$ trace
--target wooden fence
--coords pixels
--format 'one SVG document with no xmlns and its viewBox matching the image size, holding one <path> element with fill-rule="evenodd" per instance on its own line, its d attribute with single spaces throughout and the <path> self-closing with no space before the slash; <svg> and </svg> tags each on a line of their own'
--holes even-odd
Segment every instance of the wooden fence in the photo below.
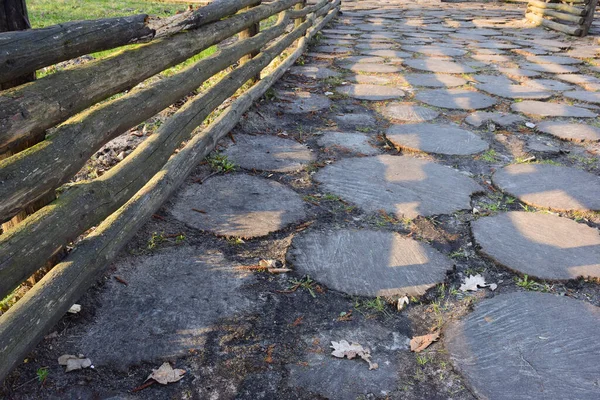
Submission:
<svg viewBox="0 0 600 400">
<path fill-rule="evenodd" d="M 527 19 L 537 25 L 539 25 L 574 36 L 586 36 L 590 28 L 593 21 L 595 10 L 598 4 L 598 0 L 549 0 L 545 1 L 537 0 L 529 0 L 526 15 Z"/>
<path fill-rule="evenodd" d="M 103 145 L 185 97 L 218 73 L 229 72 L 216 83 L 189 100 L 127 157 L 98 178 L 71 185 L 54 200 L 0 235 L 0 300 L 48 262 L 56 253 L 92 227 L 97 227 L 0 318 L 0 382 L 11 371 L 96 279 L 141 226 L 182 183 L 192 170 L 236 124 L 242 115 L 290 67 L 306 48 L 308 40 L 339 13 L 340 0 L 321 0 L 308 6 L 304 0 L 277 0 L 264 5 L 258 0 L 220 0 L 197 10 L 162 19 L 153 19 L 145 15 L 68 23 L 41 29 L 0 33 L 0 84 L 43 67 L 86 54 L 139 42 L 149 42 L 91 62 L 51 74 L 41 79 L 0 92 L 0 153 L 13 154 L 0 161 L 0 222 L 4 222 L 69 181 Z M 219 43 L 217 52 L 170 76 L 134 87 L 157 73 L 176 65 Z M 213 122 L 196 130 L 217 107 L 224 109 Z M 259 32 L 259 22 L 278 15 L 277 23 Z M 238 34 L 238 40 L 226 45 L 222 42 Z M 41 135 L 43 140 L 30 147 L 26 145 Z"/>
</svg>

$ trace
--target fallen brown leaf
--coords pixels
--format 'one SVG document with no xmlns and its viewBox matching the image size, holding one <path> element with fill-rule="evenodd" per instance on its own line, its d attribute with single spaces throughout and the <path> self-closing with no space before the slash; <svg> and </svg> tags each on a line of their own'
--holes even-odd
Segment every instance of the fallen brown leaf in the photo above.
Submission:
<svg viewBox="0 0 600 400">
<path fill-rule="evenodd" d="M 157 369 L 153 370 L 146 380 L 153 379 L 160 384 L 167 385 L 165 384 L 176 382 L 181 380 L 186 371 L 182 369 L 173 369 L 169 363 L 165 362 Z"/>
<path fill-rule="evenodd" d="M 427 348 L 430 344 L 438 340 L 440 335 L 438 332 L 433 333 L 421 336 L 417 336 L 413 337 L 410 341 L 410 345 L 411 351 L 416 352 L 420 352 Z"/>
</svg>

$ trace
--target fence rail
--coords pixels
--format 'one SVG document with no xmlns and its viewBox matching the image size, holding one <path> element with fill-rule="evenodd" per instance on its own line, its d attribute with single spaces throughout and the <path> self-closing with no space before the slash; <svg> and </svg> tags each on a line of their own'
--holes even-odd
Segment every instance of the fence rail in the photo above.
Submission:
<svg viewBox="0 0 600 400">
<path fill-rule="evenodd" d="M 598 4 L 598 0 L 565 0 L 563 1 L 549 0 L 545 2 L 538 0 L 529 0 L 527 10 L 525 15 L 527 20 L 537 25 L 539 25 L 574 36 L 586 36 L 590 28 L 593 21 L 595 10 Z"/>
<path fill-rule="evenodd" d="M 144 40 L 149 42 L 81 66 L 55 73 L 41 79 L 0 93 L 0 154 L 55 126 L 43 141 L 0 161 L 0 220 L 6 221 L 27 206 L 68 182 L 103 145 L 183 98 L 218 73 L 227 74 L 210 87 L 190 99 L 127 157 L 98 178 L 71 185 L 54 201 L 0 235 L 0 299 L 40 269 L 59 250 L 92 227 L 97 226 L 71 253 L 40 280 L 31 290 L 0 318 L 0 379 L 1 381 L 95 280 L 146 219 L 152 215 L 193 169 L 235 125 L 243 114 L 295 61 L 305 49 L 309 39 L 339 13 L 340 0 L 322 0 L 309 6 L 302 0 L 278 0 L 268 4 L 255 0 L 220 0 L 200 9 L 160 20 L 139 16 L 111 19 L 116 24 L 109 34 L 94 31 L 110 24 L 109 20 L 68 23 L 44 29 L 0 34 L 0 65 L 22 63 L 21 74 L 74 56 Z M 103 101 L 134 86 L 152 76 L 236 35 L 239 39 L 173 75 L 136 88 L 115 99 Z M 214 110 L 225 107 L 217 119 L 201 130 L 197 129 Z M 260 32 L 256 28 L 260 22 L 275 15 L 279 17 L 274 25 Z M 14 78 L 16 72 L 2 69 L 0 81 Z M 68 38 L 76 38 L 64 51 L 52 54 Z M 31 43 L 21 48 L 15 43 Z M 285 52 L 286 58 L 274 65 Z M 41 40 L 50 33 L 53 37 Z"/>
</svg>

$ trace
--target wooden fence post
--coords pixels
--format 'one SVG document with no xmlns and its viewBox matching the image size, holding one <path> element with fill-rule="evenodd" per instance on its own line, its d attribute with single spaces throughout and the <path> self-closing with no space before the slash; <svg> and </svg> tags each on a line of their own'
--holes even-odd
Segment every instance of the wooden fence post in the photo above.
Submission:
<svg viewBox="0 0 600 400">
<path fill-rule="evenodd" d="M 294 8 L 296 9 L 294 10 L 302 10 L 306 5 L 306 0 L 304 0 L 301 2 L 296 4 Z M 295 19 L 295 27 L 297 27 L 301 25 L 306 19 L 305 17 L 303 17 Z"/>
<path fill-rule="evenodd" d="M 29 22 L 25 0 L 5 0 L 0 3 L 0 32 L 15 31 L 28 29 L 32 28 Z M 3 90 L 29 82 L 35 79 L 35 72 L 26 74 L 8 82 L 2 83 L 0 85 L 0 90 Z"/>
<path fill-rule="evenodd" d="M 257 22 L 245 30 L 240 32 L 238 36 L 240 40 L 255 36 L 260 32 L 260 22 Z M 254 57 L 259 54 L 259 50 L 250 53 L 244 56 L 240 60 L 240 66 L 248 62 Z M 260 72 L 251 80 L 253 84 L 260 80 Z M 256 5 L 248 7 L 244 10 L 248 10 L 253 7 L 259 6 L 263 1 L 259 1 Z"/>
<path fill-rule="evenodd" d="M 4 0 L 0 5 L 0 32 L 23 30 L 30 29 L 31 27 L 28 16 L 26 4 L 25 0 Z M 31 214 L 57 198 L 53 190 L 39 199 L 29 205 L 10 220 L 2 225 L 2 230 L 6 231 L 25 219 L 27 215 Z M 11 148 L 6 152 L 0 155 L 0 160 L 25 149 L 45 139 L 45 132 L 43 132 L 27 141 L 18 143 L 17 146 Z M 34 71 L 4 83 L 0 83 L 0 90 L 8 89 L 29 82 L 34 81 L 36 77 L 36 72 Z M 35 284 L 35 278 L 30 278 L 30 283 Z"/>
<path fill-rule="evenodd" d="M 598 5 L 598 0 L 590 0 L 585 7 L 586 13 L 585 19 L 582 25 L 582 30 L 581 35 L 582 37 L 587 35 L 593 21 L 595 10 Z"/>
</svg>

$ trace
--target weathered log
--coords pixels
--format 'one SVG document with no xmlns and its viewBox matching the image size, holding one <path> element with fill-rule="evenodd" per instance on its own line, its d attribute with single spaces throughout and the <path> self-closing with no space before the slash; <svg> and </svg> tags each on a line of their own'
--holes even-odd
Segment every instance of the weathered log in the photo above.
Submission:
<svg viewBox="0 0 600 400">
<path fill-rule="evenodd" d="M 209 113 L 237 90 L 247 80 L 264 68 L 265 56 L 260 59 L 233 71 L 207 91 L 187 103 L 153 134 L 138 146 L 134 152 L 102 176 L 89 182 L 80 183 L 72 186 L 54 203 L 31 216 L 21 224 L 0 236 L 0 299 L 38 269 L 59 248 L 101 221 L 121 206 L 155 174 L 184 140 L 188 139 L 193 129 L 203 121 Z M 239 59 L 248 48 L 256 49 L 279 36 L 283 33 L 290 18 L 284 18 L 280 23 L 254 37 L 237 43 L 206 60 L 200 65 L 201 69 L 210 64 L 230 65 Z M 243 82 L 237 86 L 233 82 Z"/>
<path fill-rule="evenodd" d="M 167 36 L 186 29 L 193 29 L 231 15 L 245 7 L 259 2 L 259 0 L 219 0 L 194 11 L 189 11 L 167 18 L 151 18 L 145 14 L 123 17 L 84 21 L 74 21 L 39 29 L 7 34 L 0 34 L 0 83 L 10 80 L 25 73 L 82 55 L 130 44 Z"/>
<path fill-rule="evenodd" d="M 551 29 L 575 36 L 579 36 L 582 31 L 581 27 L 577 26 L 571 26 L 551 21 L 531 12 L 527 12 L 525 16 L 528 20 L 538 25 L 541 25 Z"/>
<path fill-rule="evenodd" d="M 328 3 L 330 3 L 330 0 L 320 0 L 318 3 L 312 4 L 308 6 L 304 5 L 304 8 L 298 9 L 296 7 L 292 10 L 288 11 L 290 18 L 293 19 L 304 17 L 311 13 L 324 10 L 324 6 Z"/>
<path fill-rule="evenodd" d="M 252 37 L 258 34 L 260 30 L 260 22 L 257 22 L 245 30 L 241 31 L 237 37 L 241 40 Z M 259 53 L 258 50 L 245 55 L 240 59 L 240 64 L 243 64 L 249 61 Z M 253 77 L 253 84 L 260 79 L 260 71 L 257 76 Z M 248 7 L 248 10 L 252 8 L 253 7 Z"/>
<path fill-rule="evenodd" d="M 0 93 L 0 154 L 6 148 L 39 134 L 96 103 L 118 93 L 128 89 L 163 70 L 180 63 L 207 48 L 274 14 L 289 8 L 301 0 L 280 0 L 259 6 L 222 21 L 214 22 L 197 29 L 148 43 L 75 68 L 57 72 L 29 84 Z"/>
<path fill-rule="evenodd" d="M 574 15 L 584 16 L 586 14 L 585 9 L 577 7 L 570 6 L 565 4 L 555 3 L 546 3 L 541 1 L 535 0 L 529 0 L 529 5 L 534 6 L 538 8 L 544 8 L 553 9 L 565 12 Z"/>
<path fill-rule="evenodd" d="M 102 146 L 120 134 L 141 123 L 196 89 L 208 78 L 235 62 L 249 50 L 255 51 L 255 47 L 235 46 L 222 50 L 219 54 L 200 61 L 178 73 L 131 92 L 121 97 L 92 108 L 69 120 L 59 127 L 44 141 L 26 150 L 0 162 L 0 221 L 8 219 L 31 201 L 66 182 L 80 170 L 91 156 Z M 263 36 L 273 39 L 280 34 L 276 31 Z"/>
<path fill-rule="evenodd" d="M 24 0 L 4 0 L 0 5 L 0 37 L 4 35 L 10 35 L 14 32 L 20 32 L 31 28 L 28 15 L 26 4 Z M 4 90 L 13 87 L 35 80 L 35 71 L 30 71 L 20 70 L 9 79 L 4 80 L 0 80 L 0 90 Z M 0 71 L 2 71 L 2 65 L 0 62 Z"/>
<path fill-rule="evenodd" d="M 585 6 L 586 12 L 586 16 L 584 21 L 582 25 L 582 30 L 580 36 L 586 36 L 593 22 L 594 16 L 595 11 L 598 5 L 598 0 L 589 0 L 589 3 Z"/>
<path fill-rule="evenodd" d="M 579 25 L 583 23 L 584 19 L 583 17 L 565 13 L 557 12 L 552 10 L 539 8 L 529 4 L 528 11 L 538 15 L 545 16 L 553 17 L 562 20 L 575 23 Z"/>
<path fill-rule="evenodd" d="M 297 50 L 289 56 L 271 73 L 236 100 L 207 128 L 197 135 L 176 155 L 170 159 L 163 169 L 150 180 L 131 200 L 105 221 L 73 251 L 66 260 L 58 265 L 51 271 L 9 311 L 0 317 L 0 380 L 4 379 L 10 371 L 43 336 L 46 331 L 59 320 L 66 311 L 87 289 L 139 228 L 181 184 L 197 163 L 205 157 L 221 138 L 230 131 L 242 115 L 295 61 L 302 53 L 306 45 L 306 40 L 302 39 Z M 336 6 L 323 20 L 319 25 L 319 29 L 333 17 L 339 10 Z"/>
</svg>

